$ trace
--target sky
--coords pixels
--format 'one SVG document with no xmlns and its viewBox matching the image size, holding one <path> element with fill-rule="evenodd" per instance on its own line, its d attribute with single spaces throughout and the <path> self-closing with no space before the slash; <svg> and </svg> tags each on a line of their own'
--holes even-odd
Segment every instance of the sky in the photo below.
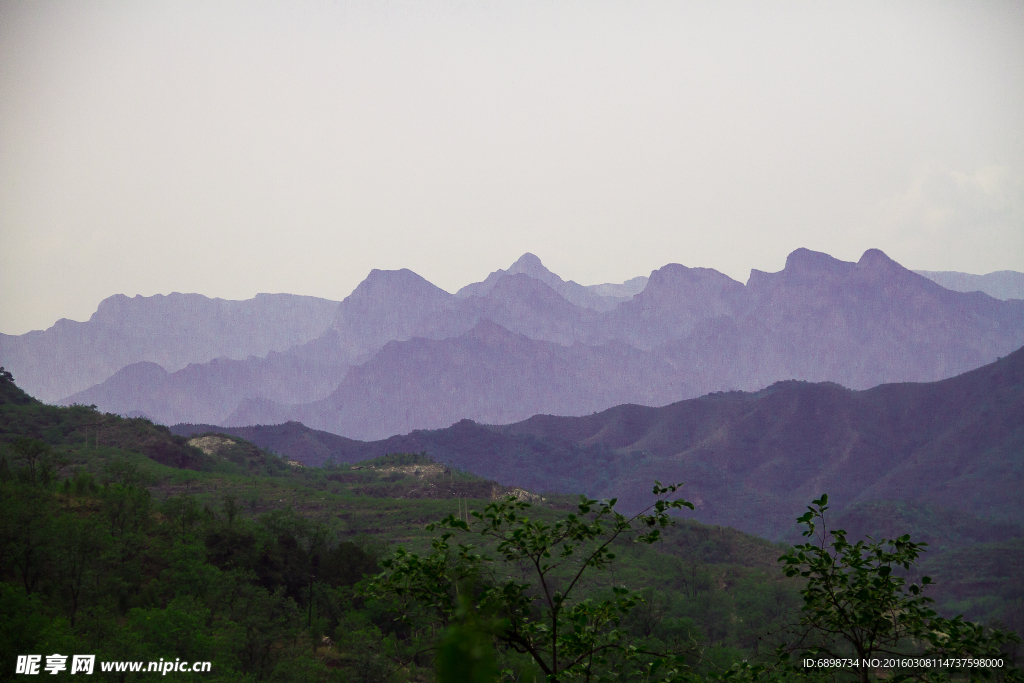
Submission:
<svg viewBox="0 0 1024 683">
<path fill-rule="evenodd" d="M 0 333 L 15 334 L 48 327 L 61 317 L 85 321 L 106 296 L 190 292 L 232 299 L 279 291 L 341 300 L 373 269 L 409 268 L 450 292 L 532 252 L 561 277 L 585 284 L 622 281 L 672 262 L 717 269 L 745 283 L 751 269 L 778 271 L 791 251 L 804 246 L 850 261 L 877 247 L 908 268 L 979 273 L 1024 269 L 1024 1 L 691 2 L 591 0 L 289 2 L 154 0 L 146 3 L 0 0 Z"/>
</svg>

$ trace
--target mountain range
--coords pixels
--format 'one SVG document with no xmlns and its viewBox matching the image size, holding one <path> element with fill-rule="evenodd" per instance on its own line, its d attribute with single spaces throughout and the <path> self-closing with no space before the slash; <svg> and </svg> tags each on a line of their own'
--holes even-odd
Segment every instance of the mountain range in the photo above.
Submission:
<svg viewBox="0 0 1024 683">
<path fill-rule="evenodd" d="M 734 527 L 766 538 L 784 538 L 807 503 L 826 491 L 836 514 L 877 501 L 894 501 L 954 510 L 998 524 L 1024 525 L 1024 382 L 1024 348 L 990 364 L 949 379 L 927 383 L 894 383 L 857 391 L 827 382 L 783 381 L 756 392 L 721 392 L 660 407 L 621 405 L 583 417 L 539 415 L 508 425 L 486 425 L 466 419 L 439 430 L 419 430 L 369 443 L 313 431 L 299 424 L 228 429 L 207 425 L 175 425 L 171 431 L 184 435 L 220 430 L 237 435 L 311 465 L 358 461 L 397 452 L 424 452 L 436 459 L 514 487 L 618 498 L 626 510 L 649 505 L 652 481 L 685 482 L 684 496 L 695 503 L 698 520 Z"/>
<path fill-rule="evenodd" d="M 156 363 L 167 372 L 173 373 L 191 364 L 204 363 L 218 358 L 245 359 L 287 350 L 322 336 L 328 330 L 337 302 L 312 297 L 287 294 L 260 294 L 251 300 L 237 301 L 209 298 L 201 295 L 176 293 L 149 297 L 117 295 L 104 299 L 88 321 L 83 322 L 61 319 L 46 331 L 34 331 L 21 335 L 0 335 L 0 364 L 17 374 L 19 384 L 42 401 L 53 403 L 102 382 L 127 366 L 139 362 Z"/>
<path fill-rule="evenodd" d="M 415 429 L 442 428 L 464 418 L 486 423 L 516 422 L 538 413 L 583 415 L 624 403 L 658 406 L 720 390 L 756 391 L 784 379 L 834 382 L 855 390 L 887 382 L 934 381 L 976 368 L 1024 345 L 1024 301 L 951 291 L 900 266 L 877 250 L 868 250 L 856 264 L 798 248 L 778 274 L 753 271 L 746 285 L 713 270 L 672 264 L 621 284 L 582 286 L 551 273 L 531 254 L 452 295 L 409 270 L 374 271 L 342 302 L 285 295 L 263 295 L 245 302 L 228 302 L 191 295 L 107 299 L 89 322 L 60 321 L 49 330 L 0 338 L 0 360 L 28 390 L 50 402 L 94 404 L 108 412 L 146 416 L 163 423 L 191 422 L 238 426 L 296 421 L 351 438 L 377 439 Z"/>
</svg>

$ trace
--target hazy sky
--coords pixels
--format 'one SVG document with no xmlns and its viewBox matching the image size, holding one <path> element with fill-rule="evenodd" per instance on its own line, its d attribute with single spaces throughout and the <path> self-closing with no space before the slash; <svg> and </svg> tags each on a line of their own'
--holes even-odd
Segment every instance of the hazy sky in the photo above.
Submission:
<svg viewBox="0 0 1024 683">
<path fill-rule="evenodd" d="M 260 292 L 290 292 L 342 299 L 374 268 L 410 268 L 450 292 L 531 251 L 560 276 L 586 284 L 623 280 L 670 263 L 713 267 L 745 282 L 751 268 L 779 270 L 790 250 L 806 246 L 850 261 L 875 246 L 910 268 L 980 272 L 1024 269 L 1024 2 L 670 2 L 648 1 L 370 2 L 53 2 L 0 0 L 0 333 L 46 328 L 62 316 L 84 321 L 106 295 L 187 292 L 242 299 Z"/>
</svg>

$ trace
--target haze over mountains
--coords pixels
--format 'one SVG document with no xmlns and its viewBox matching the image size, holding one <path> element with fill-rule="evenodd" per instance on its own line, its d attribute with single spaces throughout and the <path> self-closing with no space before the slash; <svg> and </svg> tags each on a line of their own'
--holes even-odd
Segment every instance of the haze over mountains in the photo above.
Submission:
<svg viewBox="0 0 1024 683">
<path fill-rule="evenodd" d="M 374 271 L 342 302 L 267 294 L 245 302 L 225 302 L 192 295 L 108 299 L 88 323 L 61 322 L 44 332 L 0 337 L 0 360 L 27 390 L 47 400 L 93 404 L 109 412 L 144 415 L 163 423 L 189 422 L 228 425 L 267 424 L 297 419 L 312 427 L 359 439 L 376 439 L 416 429 L 445 427 L 464 418 L 487 423 L 515 422 L 539 413 L 582 415 L 624 403 L 658 406 L 720 390 L 758 390 L 780 380 L 830 381 L 858 390 L 886 382 L 939 380 L 981 366 L 1024 345 L 1024 302 L 948 290 L 870 249 L 856 264 L 799 248 L 779 273 L 752 272 L 746 286 L 714 270 L 671 264 L 620 285 L 583 286 L 561 280 L 531 254 L 452 295 L 410 271 Z"/>
</svg>

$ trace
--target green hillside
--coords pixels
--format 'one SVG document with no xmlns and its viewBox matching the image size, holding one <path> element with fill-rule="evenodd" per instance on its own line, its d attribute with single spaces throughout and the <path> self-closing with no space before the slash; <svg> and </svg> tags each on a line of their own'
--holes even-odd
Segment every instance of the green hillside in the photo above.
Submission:
<svg viewBox="0 0 1024 683">
<path fill-rule="evenodd" d="M 14 680 L 14 660 L 26 653 L 95 653 L 98 661 L 210 661 L 210 673 L 173 672 L 180 679 L 209 680 L 434 681 L 433 652 L 443 632 L 383 596 L 367 598 L 363 588 L 399 546 L 425 555 L 436 536 L 424 527 L 442 518 L 461 519 L 511 495 L 530 504 L 529 516 L 550 525 L 575 510 L 578 499 L 511 488 L 437 462 L 423 453 L 395 453 L 356 463 L 315 468 L 282 458 L 239 437 L 211 432 L 183 437 L 143 419 L 127 419 L 85 406 L 53 408 L 28 397 L 6 372 L 0 378 L 0 680 Z M 604 600 L 622 585 L 641 592 L 644 600 L 620 621 L 625 636 L 645 648 L 674 650 L 694 675 L 716 675 L 740 660 L 762 658 L 799 611 L 801 580 L 784 578 L 775 561 L 786 547 L 727 528 L 680 518 L 653 546 L 616 542 L 616 559 L 604 570 L 587 572 L 582 597 Z M 879 504 L 854 507 L 843 520 L 872 533 L 888 533 L 890 525 L 903 526 L 937 543 L 940 552 L 921 566 L 948 580 L 935 591 L 944 606 L 1018 629 L 1021 543 L 1007 540 L 1005 526 L 949 511 Z M 524 657 L 509 650 L 497 653 L 510 681 L 534 671 Z M 147 672 L 99 672 L 115 680 L 143 680 Z"/>
<path fill-rule="evenodd" d="M 510 494 L 530 502 L 532 517 L 553 522 L 575 506 L 573 496 L 540 496 L 455 470 L 420 454 L 396 454 L 344 466 L 308 468 L 259 448 L 241 438 L 210 433 L 184 438 L 142 419 L 126 419 L 83 406 L 53 408 L 26 396 L 6 374 L 0 384 L 0 659 L 0 681 L 11 678 L 17 655 L 28 653 L 96 653 L 99 661 L 176 659 L 213 662 L 211 673 L 174 673 L 181 680 L 433 680 L 431 647 L 439 634 L 409 628 L 386 603 L 359 598 L 358 583 L 398 546 L 425 552 L 432 536 L 424 525 L 450 515 L 464 515 Z M 622 584 L 646 592 L 647 602 L 623 623 L 635 637 L 684 643 L 695 671 L 714 671 L 755 652 L 761 636 L 782 624 L 799 604 L 798 583 L 782 577 L 775 564 L 782 547 L 731 529 L 685 521 L 664 531 L 664 541 L 653 546 L 623 544 L 610 570 L 591 573 L 583 590 L 597 597 Z M 144 679 L 145 673 L 120 672 L 118 680 Z M 507 666 L 520 667 L 522 662 L 509 652 Z"/>
</svg>

